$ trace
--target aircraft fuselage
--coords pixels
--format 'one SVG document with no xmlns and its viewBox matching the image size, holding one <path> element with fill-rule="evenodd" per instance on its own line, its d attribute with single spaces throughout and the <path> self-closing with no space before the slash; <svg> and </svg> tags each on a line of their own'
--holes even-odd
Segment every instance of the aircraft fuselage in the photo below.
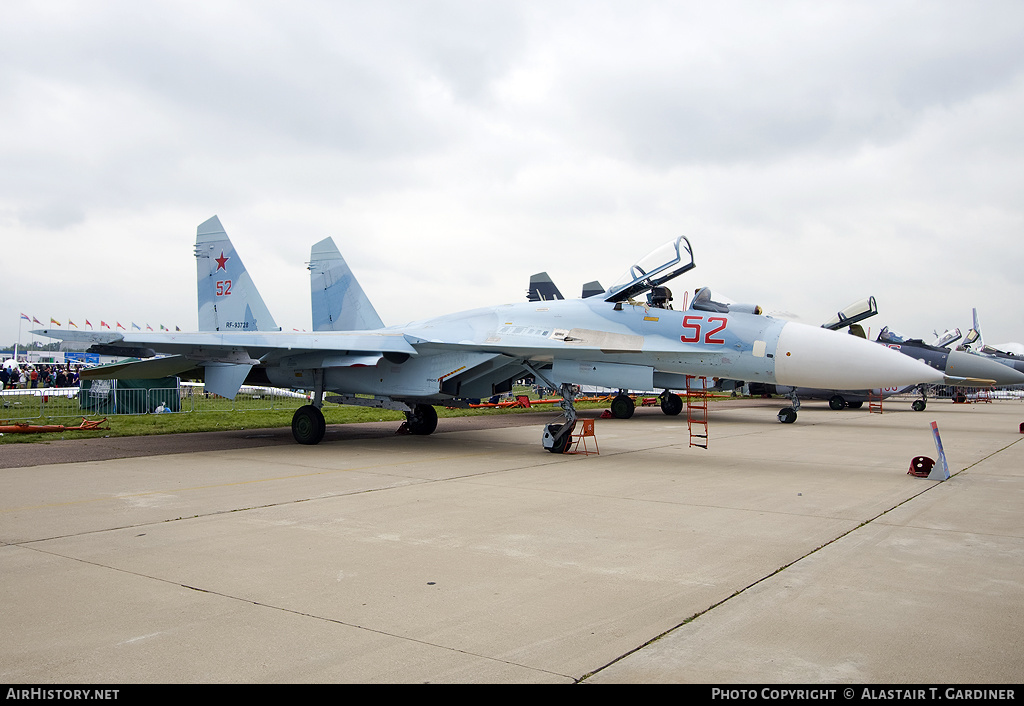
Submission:
<svg viewBox="0 0 1024 706">
<path fill-rule="evenodd" d="M 756 314 L 669 310 L 629 303 L 615 304 L 597 299 L 518 303 L 468 311 L 364 333 L 372 335 L 400 335 L 416 349 L 416 355 L 380 357 L 356 364 L 345 356 L 303 353 L 266 360 L 267 374 L 272 384 L 309 390 L 319 369 L 323 370 L 324 389 L 338 393 L 376 395 L 431 401 L 486 396 L 507 380 L 528 374 L 527 360 L 551 383 L 589 384 L 624 389 L 683 389 L 686 375 L 808 385 L 837 379 L 864 385 L 878 382 L 877 361 L 892 365 L 893 360 L 871 343 L 830 331 Z M 899 384 L 908 373 L 915 383 L 921 371 L 914 366 L 913 371 L 893 370 L 893 384 Z M 331 332 L 321 332 L 320 339 L 330 340 Z"/>
</svg>

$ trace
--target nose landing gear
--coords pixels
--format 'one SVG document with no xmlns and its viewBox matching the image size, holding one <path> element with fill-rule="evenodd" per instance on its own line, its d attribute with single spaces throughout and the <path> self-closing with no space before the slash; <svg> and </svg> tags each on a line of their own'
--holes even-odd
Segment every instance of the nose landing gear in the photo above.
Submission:
<svg viewBox="0 0 1024 706">
<path fill-rule="evenodd" d="M 560 454 L 564 452 L 567 447 L 576 423 L 577 416 L 573 403 L 573 401 L 581 389 L 577 386 L 562 382 L 559 389 L 562 399 L 560 405 L 566 420 L 564 424 L 549 424 L 545 426 L 542 441 L 543 447 L 552 453 Z"/>
<path fill-rule="evenodd" d="M 788 424 L 794 423 L 797 418 L 797 411 L 800 407 L 800 401 L 794 388 L 791 394 L 791 398 L 793 403 L 791 407 L 784 408 L 778 412 L 778 418 L 781 423 Z"/>
</svg>

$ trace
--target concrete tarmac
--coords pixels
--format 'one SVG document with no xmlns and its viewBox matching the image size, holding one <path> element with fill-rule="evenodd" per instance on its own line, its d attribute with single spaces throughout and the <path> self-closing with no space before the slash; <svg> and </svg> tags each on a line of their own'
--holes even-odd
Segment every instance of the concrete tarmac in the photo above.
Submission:
<svg viewBox="0 0 1024 706">
<path fill-rule="evenodd" d="M 805 403 L 793 426 L 776 422 L 779 401 L 712 405 L 709 449 L 690 448 L 685 418 L 642 407 L 631 420 L 597 420 L 598 455 L 552 455 L 540 448 L 541 428 L 554 414 L 509 415 L 500 422 L 443 419 L 430 437 L 395 436 L 396 424 L 331 426 L 325 442 L 311 448 L 290 443 L 288 429 L 165 437 L 148 442 L 117 439 L 0 447 L 0 681 L 8 683 L 417 682 L 568 683 L 1020 683 L 1024 677 L 1024 434 L 1024 404 L 1018 401 L 963 405 L 933 399 L 925 412 L 911 412 L 909 402 L 888 402 L 882 415 Z M 953 477 L 938 483 L 906 474 L 913 456 L 936 457 L 930 423 L 936 420 Z"/>
</svg>

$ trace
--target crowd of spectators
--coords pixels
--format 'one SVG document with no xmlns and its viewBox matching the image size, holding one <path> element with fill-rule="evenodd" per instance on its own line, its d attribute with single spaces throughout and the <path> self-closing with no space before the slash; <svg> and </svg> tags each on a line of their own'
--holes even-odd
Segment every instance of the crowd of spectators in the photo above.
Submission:
<svg viewBox="0 0 1024 706">
<path fill-rule="evenodd" d="M 11 365 L 6 361 L 0 368 L 0 389 L 54 388 L 75 387 L 79 385 L 79 366 L 72 366 L 69 362 L 62 365 L 56 364 L 27 364 Z"/>
</svg>

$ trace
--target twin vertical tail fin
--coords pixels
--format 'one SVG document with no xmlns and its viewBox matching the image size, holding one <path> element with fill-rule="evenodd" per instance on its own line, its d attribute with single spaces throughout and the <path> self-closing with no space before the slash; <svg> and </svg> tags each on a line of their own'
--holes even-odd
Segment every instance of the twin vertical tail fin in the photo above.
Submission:
<svg viewBox="0 0 1024 706">
<path fill-rule="evenodd" d="M 278 327 L 216 215 L 198 226 L 195 250 L 197 265 L 198 312 L 199 331 L 278 331 Z M 233 400 L 256 361 L 250 360 L 245 362 L 209 361 L 204 364 L 205 390 Z"/>
<path fill-rule="evenodd" d="M 309 267 L 311 275 L 311 297 L 313 330 L 318 331 L 363 330 L 383 328 L 384 324 L 334 243 L 332 238 L 328 237 L 312 246 Z"/>
<path fill-rule="evenodd" d="M 197 265 L 199 331 L 274 331 L 279 329 L 216 215 L 198 226 L 195 250 Z"/>
</svg>

